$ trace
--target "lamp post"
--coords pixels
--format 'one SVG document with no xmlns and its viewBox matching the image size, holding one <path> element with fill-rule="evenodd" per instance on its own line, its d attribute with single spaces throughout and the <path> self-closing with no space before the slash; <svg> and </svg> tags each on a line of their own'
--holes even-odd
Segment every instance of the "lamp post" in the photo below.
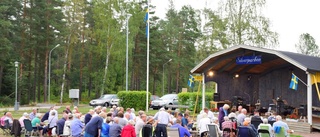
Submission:
<svg viewBox="0 0 320 137">
<path fill-rule="evenodd" d="M 164 95 L 164 66 L 168 63 L 172 61 L 172 59 L 170 59 L 165 63 L 163 65 L 163 74 L 162 78 L 163 76 L 162 83 L 162 95 Z"/>
<path fill-rule="evenodd" d="M 19 62 L 17 61 L 15 61 L 14 63 L 15 65 L 16 70 L 15 74 L 16 72 L 15 77 L 15 100 L 14 111 L 17 111 L 19 108 L 17 100 L 17 87 L 18 89 L 17 84 L 18 80 L 17 82 L 17 75 L 19 74 L 17 74 Z"/>
<path fill-rule="evenodd" d="M 132 15 L 131 14 L 127 14 L 126 23 L 126 91 L 128 91 L 128 57 L 129 59 L 128 54 L 128 34 L 129 26 L 128 28 L 129 23 L 129 19 Z"/>
<path fill-rule="evenodd" d="M 51 78 L 50 79 L 51 75 L 51 55 L 53 50 L 60 46 L 60 44 L 57 44 L 55 47 L 50 50 L 49 55 L 49 65 L 48 80 L 48 100 L 50 104 L 50 95 L 51 93 L 50 92 Z"/>
</svg>

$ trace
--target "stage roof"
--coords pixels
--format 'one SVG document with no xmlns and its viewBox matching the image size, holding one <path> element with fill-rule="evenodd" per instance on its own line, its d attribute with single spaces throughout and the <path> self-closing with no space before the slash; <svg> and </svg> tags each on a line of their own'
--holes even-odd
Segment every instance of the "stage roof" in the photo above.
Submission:
<svg viewBox="0 0 320 137">
<path fill-rule="evenodd" d="M 296 53 L 268 49 L 244 45 L 234 46 L 229 48 L 225 50 L 220 51 L 210 55 L 196 66 L 189 72 L 194 73 L 205 73 L 211 71 L 221 72 L 236 73 L 264 74 L 274 70 L 286 67 L 289 67 L 293 65 L 305 71 L 313 73 L 314 72 L 320 71 L 320 58 Z M 261 64 L 256 64 L 240 65 L 236 64 L 236 58 L 242 56 L 261 56 Z"/>
</svg>

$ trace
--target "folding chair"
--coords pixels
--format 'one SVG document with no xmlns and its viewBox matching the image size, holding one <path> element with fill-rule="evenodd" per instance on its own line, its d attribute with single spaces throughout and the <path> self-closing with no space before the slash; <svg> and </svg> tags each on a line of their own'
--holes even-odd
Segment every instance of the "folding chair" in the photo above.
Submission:
<svg viewBox="0 0 320 137">
<path fill-rule="evenodd" d="M 208 133 L 209 137 L 219 137 L 218 128 L 215 124 L 209 124 L 207 125 Z"/>
<path fill-rule="evenodd" d="M 286 132 L 284 128 L 285 127 L 281 127 L 280 132 L 279 133 L 275 133 L 275 137 L 286 137 L 285 132 Z"/>
<path fill-rule="evenodd" d="M 152 125 L 148 124 L 146 124 L 146 126 L 145 124 L 141 130 L 140 135 L 141 133 L 142 137 L 152 137 L 153 132 L 153 128 Z"/>
<path fill-rule="evenodd" d="M 180 136 L 179 129 L 177 128 L 167 128 L 167 133 L 168 137 L 179 137 Z"/>
<path fill-rule="evenodd" d="M 25 119 L 23 120 L 25 128 L 25 134 L 24 132 L 25 136 L 39 136 L 39 132 L 35 131 L 32 126 L 31 121 L 29 119 Z"/>
<path fill-rule="evenodd" d="M 269 126 L 264 125 L 260 125 L 260 129 L 258 131 L 260 137 L 270 137 L 271 133 L 269 131 Z"/>
<path fill-rule="evenodd" d="M 2 126 L 1 124 L 1 128 L 2 130 L 4 135 L 10 135 L 11 133 L 11 129 L 10 124 L 8 119 L 4 121 L 4 125 Z"/>
</svg>

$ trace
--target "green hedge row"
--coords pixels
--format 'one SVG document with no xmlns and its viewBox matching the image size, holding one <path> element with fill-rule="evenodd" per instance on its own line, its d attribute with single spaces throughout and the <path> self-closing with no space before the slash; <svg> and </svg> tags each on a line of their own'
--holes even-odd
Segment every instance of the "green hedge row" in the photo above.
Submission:
<svg viewBox="0 0 320 137">
<path fill-rule="evenodd" d="M 146 106 L 146 91 L 119 91 L 117 94 L 117 95 L 120 100 L 120 106 L 126 109 L 127 108 L 134 108 L 136 111 L 141 110 L 145 110 Z M 151 94 L 149 93 L 148 92 L 149 101 L 150 103 L 150 98 Z"/>
<path fill-rule="evenodd" d="M 196 104 L 197 92 L 183 92 L 178 94 L 179 102 L 180 105 L 185 105 L 189 106 L 189 110 L 194 110 L 195 104 Z M 210 101 L 213 101 L 213 92 L 206 92 L 205 95 L 205 106 L 209 108 L 210 106 Z M 199 92 L 199 94 L 197 106 L 196 110 L 198 113 L 201 109 L 202 105 L 202 92 Z"/>
</svg>

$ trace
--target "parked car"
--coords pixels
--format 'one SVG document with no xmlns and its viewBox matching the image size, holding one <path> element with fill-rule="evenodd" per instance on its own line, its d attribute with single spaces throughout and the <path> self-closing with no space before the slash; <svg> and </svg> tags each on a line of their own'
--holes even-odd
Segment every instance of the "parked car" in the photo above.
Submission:
<svg viewBox="0 0 320 137">
<path fill-rule="evenodd" d="M 160 97 L 156 95 L 151 95 L 150 104 L 149 102 L 149 107 L 151 107 L 151 102 L 155 100 L 158 100 Z"/>
<path fill-rule="evenodd" d="M 158 99 L 151 102 L 151 108 L 156 109 L 160 109 L 158 108 L 165 107 L 166 109 L 167 105 L 178 105 L 178 95 L 176 94 L 167 94 Z"/>
<path fill-rule="evenodd" d="M 90 101 L 89 104 L 91 106 L 99 106 L 112 107 L 110 106 L 114 105 L 118 106 L 119 100 L 116 94 L 104 94 L 106 95 L 102 95 L 100 98 L 96 99 Z"/>
</svg>

